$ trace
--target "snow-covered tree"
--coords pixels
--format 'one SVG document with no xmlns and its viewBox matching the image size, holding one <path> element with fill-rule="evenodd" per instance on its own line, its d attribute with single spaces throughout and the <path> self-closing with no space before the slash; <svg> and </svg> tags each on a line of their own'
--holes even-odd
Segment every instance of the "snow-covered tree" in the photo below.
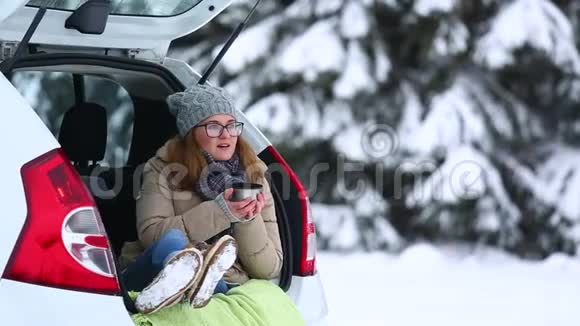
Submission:
<svg viewBox="0 0 580 326">
<path fill-rule="evenodd" d="M 235 93 L 239 106 L 281 149 L 307 185 L 313 182 L 308 175 L 313 164 L 330 161 L 331 171 L 318 176 L 316 191 L 311 192 L 319 213 L 319 231 L 322 247 L 340 250 L 398 248 L 405 242 L 423 238 L 434 240 L 465 240 L 496 245 L 529 256 L 541 256 L 554 251 L 575 252 L 580 244 L 580 206 L 574 198 L 580 191 L 580 79 L 579 37 L 574 32 L 580 25 L 580 5 L 573 1 L 523 0 L 300 0 L 264 3 L 250 27 L 242 33 L 211 80 Z M 207 27 L 174 43 L 171 56 L 184 59 L 203 72 L 237 22 L 241 21 L 252 3 L 242 0 Z M 342 174 L 339 168 L 341 160 L 359 163 L 362 167 L 359 172 Z M 353 191 L 352 185 L 366 180 L 364 191 Z"/>
</svg>

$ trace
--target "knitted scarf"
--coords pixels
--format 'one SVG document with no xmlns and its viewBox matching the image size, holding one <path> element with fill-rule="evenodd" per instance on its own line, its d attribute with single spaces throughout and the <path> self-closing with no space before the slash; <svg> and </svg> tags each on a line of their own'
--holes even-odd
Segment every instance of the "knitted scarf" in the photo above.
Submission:
<svg viewBox="0 0 580 326">
<path fill-rule="evenodd" d="M 236 152 L 229 160 L 223 161 L 217 161 L 206 151 L 202 151 L 203 154 L 208 163 L 207 167 L 202 173 L 198 181 L 195 183 L 194 188 L 195 192 L 204 200 L 213 200 L 227 188 L 235 183 L 246 182 L 247 178 L 240 161 L 239 157 Z"/>
</svg>

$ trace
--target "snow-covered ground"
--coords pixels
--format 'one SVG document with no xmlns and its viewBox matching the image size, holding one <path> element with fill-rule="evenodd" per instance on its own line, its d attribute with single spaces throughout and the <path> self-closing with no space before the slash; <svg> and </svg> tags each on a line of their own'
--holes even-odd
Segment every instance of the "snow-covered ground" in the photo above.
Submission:
<svg viewBox="0 0 580 326">
<path fill-rule="evenodd" d="M 397 257 L 381 253 L 343 255 L 322 252 L 318 256 L 318 265 L 325 288 L 330 311 L 329 326 L 355 325 L 430 326 L 520 326 L 575 326 L 580 325 L 580 260 L 556 255 L 542 262 L 523 261 L 497 251 L 487 249 L 471 251 L 463 247 L 453 246 L 435 248 L 429 245 L 414 245 Z"/>
</svg>

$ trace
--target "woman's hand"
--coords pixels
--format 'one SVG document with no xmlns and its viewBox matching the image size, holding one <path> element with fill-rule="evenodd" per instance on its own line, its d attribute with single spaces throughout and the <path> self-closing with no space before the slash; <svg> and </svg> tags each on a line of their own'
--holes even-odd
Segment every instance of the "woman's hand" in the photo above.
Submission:
<svg viewBox="0 0 580 326">
<path fill-rule="evenodd" d="M 255 210 L 253 212 L 251 216 L 253 216 L 252 217 L 257 215 L 261 212 L 265 205 L 265 197 L 263 193 L 259 193 L 257 196 L 257 200 L 255 200 L 256 204 Z"/>
<path fill-rule="evenodd" d="M 233 194 L 233 188 L 229 188 L 224 191 L 224 198 L 229 208 L 231 213 L 236 217 L 242 220 L 248 220 L 256 216 L 256 211 L 260 212 L 263 207 L 263 203 L 260 209 L 259 200 L 253 200 L 249 198 L 245 199 L 241 201 L 230 201 Z"/>
</svg>

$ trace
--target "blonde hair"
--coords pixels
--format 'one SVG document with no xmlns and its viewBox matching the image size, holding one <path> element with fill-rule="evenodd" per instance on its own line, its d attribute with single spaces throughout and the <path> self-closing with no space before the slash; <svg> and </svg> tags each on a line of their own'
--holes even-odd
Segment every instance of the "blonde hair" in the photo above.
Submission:
<svg viewBox="0 0 580 326">
<path fill-rule="evenodd" d="M 198 181 L 204 170 L 208 165 L 206 160 L 202 153 L 202 149 L 197 142 L 190 131 L 185 137 L 177 136 L 170 140 L 167 147 L 169 163 L 175 163 L 185 167 L 187 170 L 187 175 L 177 182 L 176 187 L 181 190 L 188 190 L 193 188 L 194 184 Z M 254 151 L 249 144 L 242 137 L 238 137 L 235 152 L 239 155 L 242 168 L 245 170 L 249 182 L 256 182 L 264 176 L 262 171 L 259 167 L 259 159 Z"/>
</svg>

